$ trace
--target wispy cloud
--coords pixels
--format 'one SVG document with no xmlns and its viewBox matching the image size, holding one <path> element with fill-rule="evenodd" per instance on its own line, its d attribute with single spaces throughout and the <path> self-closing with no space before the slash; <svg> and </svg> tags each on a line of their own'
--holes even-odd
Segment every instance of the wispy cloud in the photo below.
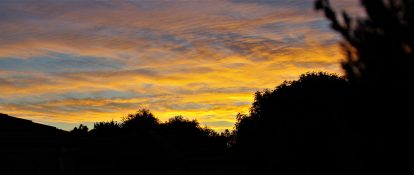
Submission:
<svg viewBox="0 0 414 175">
<path fill-rule="evenodd" d="M 284 80 L 297 78 L 300 74 L 308 71 L 317 70 L 341 73 L 338 63 L 342 56 L 336 44 L 340 37 L 331 32 L 328 25 L 321 15 L 313 11 L 312 0 L 298 1 L 267 0 L 261 1 L 227 0 L 185 1 L 42 1 L 24 0 L 20 1 L 0 1 L 0 92 L 0 112 L 7 113 L 45 123 L 54 123 L 61 127 L 68 129 L 76 123 L 90 123 L 101 120 L 117 119 L 142 107 L 149 107 L 163 120 L 176 115 L 183 115 L 190 118 L 197 118 L 202 123 L 217 129 L 231 128 L 237 112 L 247 112 L 255 91 L 276 86 Z M 355 10 L 355 1 L 336 0 L 339 6 Z"/>
</svg>

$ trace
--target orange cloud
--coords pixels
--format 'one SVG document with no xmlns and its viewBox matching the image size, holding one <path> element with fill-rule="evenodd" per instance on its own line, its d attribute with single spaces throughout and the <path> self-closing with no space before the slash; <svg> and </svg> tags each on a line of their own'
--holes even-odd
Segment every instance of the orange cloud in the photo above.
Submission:
<svg viewBox="0 0 414 175">
<path fill-rule="evenodd" d="M 1 112 L 45 123 L 67 123 L 59 126 L 67 129 L 78 123 L 91 123 L 103 120 L 119 119 L 128 113 L 134 112 L 140 107 L 148 107 L 159 117 L 164 120 L 175 115 L 181 115 L 191 118 L 196 118 L 202 123 L 219 130 L 232 127 L 236 114 L 240 112 L 247 113 L 255 91 L 274 87 L 285 80 L 295 79 L 302 73 L 315 70 L 342 73 L 338 63 L 342 56 L 336 43 L 340 37 L 331 32 L 323 18 L 312 10 L 311 1 L 306 1 L 305 5 L 280 1 L 278 5 L 257 3 L 213 0 L 200 2 L 187 1 L 167 2 L 160 3 L 156 1 L 103 1 L 93 3 L 76 1 L 38 3 L 24 2 L 7 4 L 1 8 L 8 18 L 0 21 L 0 108 Z M 344 1 L 337 1 L 344 6 L 350 6 Z"/>
</svg>

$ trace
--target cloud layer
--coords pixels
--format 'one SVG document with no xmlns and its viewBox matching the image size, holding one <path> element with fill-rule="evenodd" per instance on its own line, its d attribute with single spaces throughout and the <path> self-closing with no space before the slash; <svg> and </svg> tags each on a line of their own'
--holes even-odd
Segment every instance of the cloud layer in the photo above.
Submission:
<svg viewBox="0 0 414 175">
<path fill-rule="evenodd" d="M 91 123 L 104 120 L 118 120 L 123 116 L 142 107 L 150 108 L 158 117 L 164 120 L 175 115 L 198 119 L 201 123 L 216 129 L 231 128 L 238 112 L 247 112 L 255 91 L 274 87 L 283 81 L 297 78 L 301 73 L 312 71 L 325 71 L 341 73 L 338 63 L 342 56 L 337 45 L 339 37 L 329 29 L 327 22 L 320 14 L 313 11 L 312 0 L 285 0 L 246 1 L 242 0 L 170 1 L 43 1 L 0 1 L 0 92 L 0 112 L 22 117 L 68 129 L 79 123 Z M 337 1 L 340 6 L 354 9 L 355 2 Z"/>
</svg>

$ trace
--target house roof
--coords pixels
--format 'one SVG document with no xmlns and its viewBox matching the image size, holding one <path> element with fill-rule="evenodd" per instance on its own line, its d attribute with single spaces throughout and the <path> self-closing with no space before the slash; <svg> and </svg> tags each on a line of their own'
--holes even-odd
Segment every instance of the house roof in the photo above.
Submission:
<svg viewBox="0 0 414 175">
<path fill-rule="evenodd" d="M 33 144 L 37 145 L 41 144 L 42 145 L 47 144 L 58 143 L 66 137 L 68 132 L 56 128 L 51 126 L 46 125 L 33 122 L 30 120 L 13 117 L 5 114 L 0 114 L 0 143 L 0 147 L 8 145 L 11 146 L 16 146 L 33 145 Z"/>
</svg>

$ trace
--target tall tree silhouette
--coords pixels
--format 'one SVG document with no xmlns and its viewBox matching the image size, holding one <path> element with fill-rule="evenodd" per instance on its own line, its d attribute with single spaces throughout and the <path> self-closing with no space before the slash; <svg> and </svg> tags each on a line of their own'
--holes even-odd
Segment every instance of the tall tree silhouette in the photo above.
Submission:
<svg viewBox="0 0 414 175">
<path fill-rule="evenodd" d="M 335 11 L 330 5 L 329 0 L 317 0 L 316 5 L 317 9 L 323 10 L 326 16 L 331 22 L 331 26 L 343 36 L 345 40 L 342 44 L 344 50 L 347 54 L 347 59 L 343 62 L 343 66 L 346 71 L 348 78 L 354 83 L 360 83 L 371 86 L 396 86 L 402 88 L 412 87 L 414 71 L 413 67 L 414 61 L 414 0 L 360 0 L 367 14 L 367 18 L 352 19 L 346 11 L 342 13 L 343 19 L 339 19 Z"/>
<path fill-rule="evenodd" d="M 361 148 L 367 169 L 371 173 L 379 173 L 400 174 L 396 171 L 407 171 L 412 162 L 404 160 L 413 156 L 412 144 L 410 139 L 413 135 L 413 123 L 411 106 L 409 101 L 413 100 L 414 72 L 414 0 L 360 0 L 367 17 L 351 18 L 347 12 L 342 12 L 342 18 L 338 17 L 336 12 L 331 6 L 328 0 L 316 0 L 316 9 L 324 11 L 325 16 L 331 21 L 332 28 L 340 33 L 344 39 L 342 46 L 347 55 L 347 59 L 343 63 L 343 67 L 353 86 L 359 93 L 355 94 L 355 100 L 351 109 L 353 115 L 360 119 L 352 124 L 359 130 L 361 137 L 367 138 L 361 142 L 365 145 Z"/>
</svg>

